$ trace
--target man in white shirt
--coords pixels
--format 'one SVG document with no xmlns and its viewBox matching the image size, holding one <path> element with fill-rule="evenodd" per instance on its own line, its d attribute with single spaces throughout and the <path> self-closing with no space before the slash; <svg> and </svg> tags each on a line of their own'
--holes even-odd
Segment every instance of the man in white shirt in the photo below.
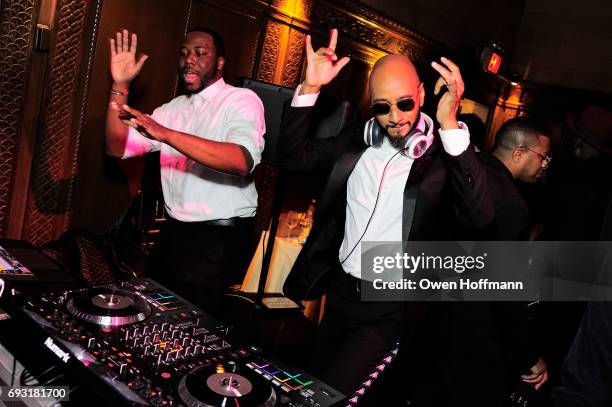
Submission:
<svg viewBox="0 0 612 407">
<path fill-rule="evenodd" d="M 436 118 L 440 127 L 439 138 L 434 137 L 432 120 L 420 110 L 424 102 L 425 90 L 413 64 L 404 55 L 389 55 L 376 62 L 369 79 L 370 100 L 374 117 L 364 128 L 362 123 L 347 127 L 334 139 L 319 140 L 308 137 L 314 111 L 313 107 L 320 89 L 331 81 L 350 60 L 336 56 L 337 30 L 332 30 L 329 46 L 314 51 L 308 35 L 306 42 L 307 68 L 304 82 L 298 88 L 290 106 L 286 107 L 279 140 L 283 167 L 303 171 L 328 169 L 329 177 L 319 202 L 312 230 L 284 286 L 284 293 L 295 299 L 314 298 L 327 291 L 325 313 L 318 332 L 313 357 L 313 373 L 345 394 L 352 394 L 399 338 L 404 309 L 400 302 L 362 302 L 360 291 L 362 280 L 360 241 L 444 240 L 450 237 L 448 225 L 457 220 L 478 228 L 488 224 L 493 218 L 492 204 L 486 192 L 486 176 L 470 146 L 468 129 L 455 118 L 464 87 L 459 68 L 447 58 L 441 58 L 444 65 L 433 62 L 432 67 L 441 75 L 433 91 L 436 95 L 446 86 L 437 108 Z M 379 126 L 381 136 L 376 143 L 366 130 L 373 125 Z"/>
<path fill-rule="evenodd" d="M 218 33 L 206 28 L 194 28 L 188 32 L 181 47 L 178 65 L 179 78 L 184 94 L 159 107 L 149 116 L 126 105 L 130 82 L 138 75 L 147 58 L 144 54 L 136 57 L 137 36 L 124 30 L 110 40 L 112 87 L 106 121 L 106 151 L 114 157 L 127 158 L 159 150 L 162 188 L 169 220 L 162 230 L 161 246 L 163 274 L 154 276 L 178 293 L 210 312 L 215 313 L 225 288 L 237 279 L 243 265 L 239 260 L 244 254 L 257 204 L 257 194 L 250 173 L 260 161 L 264 145 L 263 135 L 265 131 L 263 104 L 253 91 L 227 85 L 223 80 L 224 52 L 223 42 Z"/>
</svg>

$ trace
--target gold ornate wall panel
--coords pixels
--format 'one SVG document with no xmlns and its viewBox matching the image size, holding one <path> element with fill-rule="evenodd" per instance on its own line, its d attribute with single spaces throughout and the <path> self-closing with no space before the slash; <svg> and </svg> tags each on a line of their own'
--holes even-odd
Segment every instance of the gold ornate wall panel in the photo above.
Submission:
<svg viewBox="0 0 612 407">
<path fill-rule="evenodd" d="M 82 81 L 84 68 L 88 67 L 88 59 L 84 57 L 84 51 L 92 48 L 85 45 L 88 7 L 95 3 L 82 0 L 65 0 L 58 2 L 56 11 L 55 36 L 51 49 L 44 111 L 36 142 L 32 172 L 31 189 L 25 223 L 23 237 L 35 243 L 43 243 L 57 238 L 65 229 L 69 221 L 72 188 L 77 170 L 76 164 L 80 131 L 83 120 L 83 104 L 80 96 L 86 93 L 88 81 Z"/>
<path fill-rule="evenodd" d="M 350 1 L 337 0 L 330 2 L 318 1 L 313 8 L 311 18 L 313 26 L 321 27 L 338 28 L 340 32 L 360 42 L 390 53 L 403 54 L 409 56 L 416 65 L 425 65 L 431 59 L 431 55 L 444 49 L 442 45 L 401 25 L 394 21 L 378 14 L 369 9 Z"/>
<path fill-rule="evenodd" d="M 258 80 L 266 82 L 273 83 L 275 78 L 275 74 L 278 58 L 281 36 L 282 27 L 280 23 L 272 21 L 270 21 L 267 26 L 261 56 L 259 63 L 259 68 L 257 76 Z"/>
<path fill-rule="evenodd" d="M 24 103 L 25 82 L 31 50 L 31 38 L 35 8 L 35 0 L 12 0 L 0 2 L 0 236 L 4 236 L 9 214 L 9 201 L 13 183 L 15 160 L 16 159 L 22 107 Z"/>
<path fill-rule="evenodd" d="M 284 67 L 280 83 L 281 85 L 292 88 L 296 87 L 300 83 L 302 65 L 304 58 L 304 45 L 306 34 L 296 29 L 292 28 L 289 33 L 288 47 L 284 63 Z"/>
</svg>

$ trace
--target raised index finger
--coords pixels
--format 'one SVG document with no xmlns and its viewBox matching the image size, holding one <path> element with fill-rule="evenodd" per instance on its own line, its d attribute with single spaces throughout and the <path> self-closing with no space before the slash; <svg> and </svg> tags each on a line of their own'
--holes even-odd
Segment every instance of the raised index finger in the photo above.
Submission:
<svg viewBox="0 0 612 407">
<path fill-rule="evenodd" d="M 315 53 L 313 47 L 312 48 L 311 36 L 309 35 L 306 36 L 305 45 L 305 50 L 307 55 L 311 55 Z"/>
<path fill-rule="evenodd" d="M 337 45 L 338 31 L 337 29 L 332 29 L 330 33 L 330 40 L 328 48 L 334 51 L 335 51 L 336 45 Z"/>
</svg>

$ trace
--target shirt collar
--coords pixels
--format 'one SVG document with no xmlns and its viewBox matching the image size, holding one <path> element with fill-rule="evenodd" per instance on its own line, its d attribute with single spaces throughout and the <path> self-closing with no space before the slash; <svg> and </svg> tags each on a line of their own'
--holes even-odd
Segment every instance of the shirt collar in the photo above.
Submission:
<svg viewBox="0 0 612 407">
<path fill-rule="evenodd" d="M 198 96 L 207 101 L 213 101 L 216 96 L 225 86 L 225 82 L 222 77 L 212 84 L 208 86 L 198 93 L 191 96 Z"/>
</svg>

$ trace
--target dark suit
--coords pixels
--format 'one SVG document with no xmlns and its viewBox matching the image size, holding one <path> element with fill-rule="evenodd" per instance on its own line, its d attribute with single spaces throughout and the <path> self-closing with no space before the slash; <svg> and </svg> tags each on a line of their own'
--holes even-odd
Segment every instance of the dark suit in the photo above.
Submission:
<svg viewBox="0 0 612 407">
<path fill-rule="evenodd" d="M 577 303 L 551 304 L 556 312 L 551 318 L 550 331 L 563 339 L 574 339 L 568 352 L 566 347 L 557 346 L 559 355 L 567 354 L 562 371 L 563 386 L 554 394 L 557 407 L 602 407 L 612 405 L 612 302 L 591 302 L 586 305 L 577 330 L 575 321 L 581 309 Z M 612 182 L 610 176 L 612 172 L 612 157 L 605 155 L 580 162 L 570 167 L 556 178 L 551 177 L 554 186 L 550 195 L 554 203 L 544 230 L 545 236 L 548 240 L 589 241 L 612 240 Z M 582 270 L 586 275 L 591 270 Z M 603 284 L 610 284 L 610 276 L 607 281 Z"/>
<path fill-rule="evenodd" d="M 429 304 L 424 324 L 420 329 L 420 339 L 415 346 L 412 359 L 420 360 L 417 365 L 434 367 L 420 373 L 414 380 L 418 383 L 415 403 L 416 407 L 473 406 L 494 407 L 502 405 L 504 400 L 519 382 L 519 375 L 524 374 L 537 362 L 538 356 L 529 325 L 529 316 L 526 304 L 518 302 L 459 302 L 455 303 Z M 464 229 L 458 231 L 458 239 L 484 241 L 508 241 L 525 240 L 528 235 L 529 221 L 528 209 L 514 182 L 512 175 L 502 162 L 493 156 L 481 152 L 479 156 L 486 171 L 490 196 L 494 204 L 495 214 L 493 222 L 482 230 Z"/>
<path fill-rule="evenodd" d="M 398 338 L 402 323 L 403 305 L 399 303 L 362 303 L 357 287 L 358 280 L 343 272 L 338 259 L 338 251 L 343 239 L 346 207 L 347 181 L 362 154 L 368 147 L 363 140 L 363 123 L 358 123 L 347 127 L 335 139 L 317 140 L 309 138 L 314 108 L 298 108 L 287 106 L 284 113 L 280 139 L 281 162 L 284 168 L 303 171 L 327 171 L 329 175 L 316 212 L 313 228 L 284 285 L 284 293 L 295 299 L 319 297 L 330 284 L 324 317 L 315 349 L 315 372 L 341 391 L 348 393 L 354 390 Z M 493 216 L 492 204 L 486 192 L 486 176 L 471 147 L 457 157 L 446 155 L 437 139 L 424 156 L 413 162 L 404 192 L 402 240 L 443 240 L 451 237 L 449 224 L 454 224 L 457 220 L 478 227 L 486 225 Z"/>
</svg>

